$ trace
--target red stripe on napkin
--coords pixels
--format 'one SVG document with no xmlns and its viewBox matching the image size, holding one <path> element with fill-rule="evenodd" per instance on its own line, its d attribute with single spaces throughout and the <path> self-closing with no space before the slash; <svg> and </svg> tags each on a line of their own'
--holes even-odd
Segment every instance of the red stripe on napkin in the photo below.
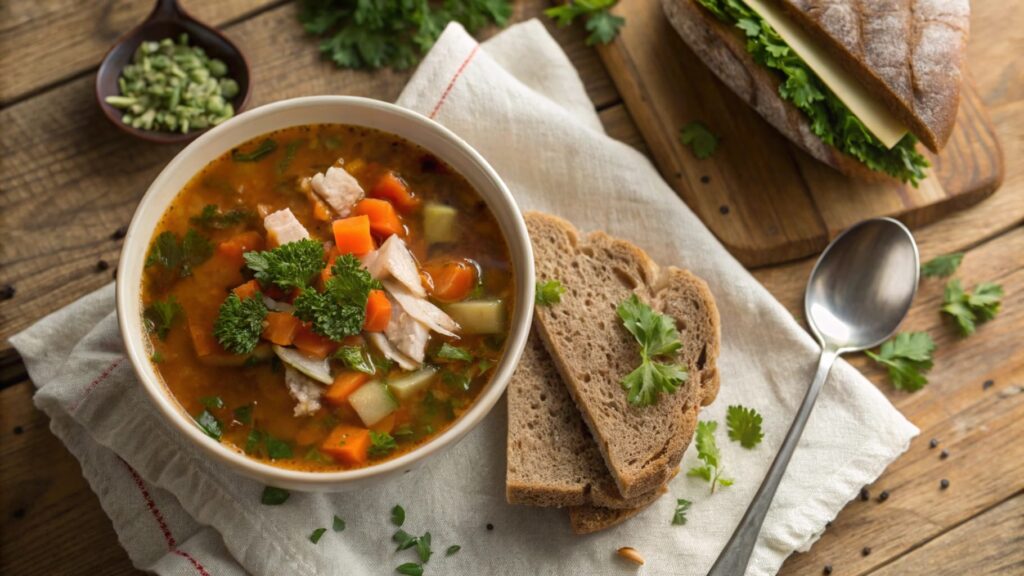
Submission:
<svg viewBox="0 0 1024 576">
<path fill-rule="evenodd" d="M 459 67 L 451 79 L 429 116 L 432 120 L 436 116 L 439 110 L 454 87 L 454 85 L 477 53 L 480 47 L 477 43 Z"/>
<path fill-rule="evenodd" d="M 82 403 L 98 385 L 107 379 L 113 371 L 115 369 L 124 361 L 123 357 L 114 361 L 95 379 L 88 385 L 77 401 L 67 408 L 69 413 L 74 413 Z"/>
</svg>

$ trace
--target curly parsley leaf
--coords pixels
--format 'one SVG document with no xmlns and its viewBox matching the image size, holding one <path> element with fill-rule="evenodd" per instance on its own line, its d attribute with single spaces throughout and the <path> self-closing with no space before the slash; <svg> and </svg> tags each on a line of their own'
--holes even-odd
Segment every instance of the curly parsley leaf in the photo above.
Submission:
<svg viewBox="0 0 1024 576">
<path fill-rule="evenodd" d="M 930 260 L 921 266 L 921 274 L 926 277 L 947 277 L 956 272 L 964 256 L 965 253 L 959 252 L 945 255 L 941 255 Z"/>
<path fill-rule="evenodd" d="M 711 421 L 699 421 L 696 433 L 696 447 L 698 451 L 698 457 L 705 465 L 692 468 L 687 472 L 687 476 L 702 478 L 711 484 L 710 489 L 713 494 L 717 485 L 726 486 L 732 486 L 733 480 L 721 476 L 722 470 L 720 462 L 720 453 L 714 435 L 717 428 L 717 422 Z"/>
<path fill-rule="evenodd" d="M 145 267 L 159 265 L 170 271 L 175 272 L 182 278 L 191 276 L 193 268 L 201 264 L 211 257 L 213 252 L 213 247 L 209 240 L 194 230 L 190 228 L 180 241 L 175 233 L 168 231 L 161 233 L 154 241 L 147 256 Z"/>
<path fill-rule="evenodd" d="M 148 332 L 156 334 L 160 340 L 165 340 L 174 322 L 179 316 L 183 314 L 183 310 L 173 294 L 163 301 L 155 301 L 145 308 L 143 315 L 145 326 Z"/>
<path fill-rule="evenodd" d="M 394 438 L 388 432 L 379 432 L 374 430 L 370 430 L 370 436 L 371 444 L 369 448 L 369 455 L 372 457 L 382 457 L 388 455 L 397 448 L 397 444 Z"/>
<path fill-rule="evenodd" d="M 561 297 L 567 290 L 558 279 L 550 280 L 536 283 L 535 292 L 535 304 L 539 306 L 550 306 L 561 302 Z"/>
<path fill-rule="evenodd" d="M 332 272 L 332 276 L 325 285 L 323 294 L 312 289 L 304 290 L 294 302 L 294 315 L 304 321 L 311 322 L 313 331 L 334 341 L 340 341 L 345 338 L 359 333 L 364 323 L 366 303 L 370 290 L 380 288 L 380 283 L 372 278 L 368 271 L 364 269 L 358 259 L 349 253 L 336 259 Z"/>
<path fill-rule="evenodd" d="M 674 355 L 682 346 L 678 332 L 672 320 L 667 316 L 657 313 L 634 294 L 617 306 L 617 312 L 625 327 L 634 337 L 640 346 L 641 364 L 622 380 L 621 385 L 627 392 L 628 401 L 634 406 L 648 406 L 654 404 L 661 393 L 674 393 L 679 385 L 687 381 L 688 377 L 686 369 L 680 365 L 655 362 L 656 357 Z"/>
<path fill-rule="evenodd" d="M 290 498 L 290 492 L 284 489 L 271 486 L 266 486 L 263 491 L 261 497 L 261 504 L 273 506 L 282 504 Z"/>
<path fill-rule="evenodd" d="M 933 367 L 932 356 L 935 349 L 935 345 L 931 337 L 925 332 L 898 333 L 893 339 L 882 344 L 878 353 L 869 351 L 865 352 L 868 356 L 886 367 L 894 387 L 898 389 L 910 392 L 917 391 L 927 384 L 928 380 L 923 374 Z"/>
<path fill-rule="evenodd" d="M 1003 294 L 1003 289 L 1001 285 L 989 282 L 978 284 L 972 293 L 964 290 L 959 279 L 953 279 L 946 284 L 944 295 L 944 304 L 941 311 L 949 315 L 954 319 L 962 337 L 966 337 L 974 333 L 978 324 L 991 320 L 999 311 Z"/>
<path fill-rule="evenodd" d="M 620 30 L 625 24 L 625 19 L 610 12 L 611 8 L 616 4 L 618 0 L 571 0 L 564 4 L 546 9 L 543 13 L 548 17 L 554 19 L 560 27 L 570 26 L 579 16 L 586 19 L 585 27 L 589 34 L 586 40 L 587 45 L 608 44 L 617 36 Z"/>
<path fill-rule="evenodd" d="M 439 350 L 434 356 L 435 360 L 459 361 L 464 362 L 472 362 L 475 358 L 470 352 L 463 348 L 455 346 L 445 342 Z"/>
<path fill-rule="evenodd" d="M 304 239 L 279 246 L 271 250 L 258 252 L 254 251 L 245 253 L 243 257 L 248 268 L 255 272 L 255 278 L 262 284 L 273 284 L 283 289 L 304 288 L 308 286 L 312 278 L 324 268 L 324 251 L 321 243 L 311 239 Z"/>
<path fill-rule="evenodd" d="M 364 347 L 360 346 L 342 346 L 335 352 L 334 357 L 342 362 L 347 368 L 372 375 L 375 374 L 376 370 L 374 363 Z"/>
<path fill-rule="evenodd" d="M 680 132 L 680 141 L 685 145 L 689 147 L 695 156 L 699 159 L 705 159 L 713 155 L 717 148 L 718 142 L 718 137 L 711 132 L 709 128 L 699 121 L 692 121 L 683 126 Z"/>
<path fill-rule="evenodd" d="M 674 525 L 685 525 L 687 521 L 686 513 L 692 505 L 691 501 L 684 499 L 677 499 L 677 503 L 675 509 L 671 524 Z"/>
<path fill-rule="evenodd" d="M 826 143 L 855 158 L 872 170 L 882 172 L 915 186 L 925 177 L 924 170 L 930 165 L 926 158 L 916 150 L 916 138 L 909 133 L 891 148 L 885 147 L 850 110 L 782 39 L 775 30 L 741 0 L 696 0 L 705 8 L 723 22 L 730 23 L 739 28 L 746 41 L 744 45 L 755 61 L 773 70 L 780 78 L 779 94 L 782 98 L 791 102 L 807 116 L 812 131 Z"/>
<path fill-rule="evenodd" d="M 506 0 L 447 0 L 443 2 L 410 1 L 396 2 L 371 1 L 343 2 L 332 0 L 303 0 L 300 5 L 298 18 L 308 34 L 324 38 L 319 45 L 320 52 L 341 68 L 372 68 L 391 67 L 397 69 L 411 68 L 429 50 L 446 26 L 453 21 L 460 22 L 471 34 L 491 23 L 504 27 L 512 13 L 511 3 Z"/>
<path fill-rule="evenodd" d="M 256 220 L 256 214 L 249 210 L 237 209 L 233 209 L 226 212 L 221 210 L 216 204 L 207 204 L 199 214 L 190 218 L 191 224 L 210 229 L 224 229 L 244 223 Z"/>
<path fill-rule="evenodd" d="M 743 448 L 751 449 L 760 443 L 764 435 L 762 429 L 762 417 L 756 410 L 739 405 L 728 406 L 726 418 L 729 439 L 740 443 Z"/>
<path fill-rule="evenodd" d="M 257 292 L 254 296 L 243 300 L 233 293 L 228 296 L 220 308 L 217 320 L 214 325 L 214 335 L 219 343 L 230 352 L 238 354 L 247 354 L 253 351 L 258 343 L 263 329 L 262 324 L 268 310 L 262 299 L 261 293 Z"/>
</svg>

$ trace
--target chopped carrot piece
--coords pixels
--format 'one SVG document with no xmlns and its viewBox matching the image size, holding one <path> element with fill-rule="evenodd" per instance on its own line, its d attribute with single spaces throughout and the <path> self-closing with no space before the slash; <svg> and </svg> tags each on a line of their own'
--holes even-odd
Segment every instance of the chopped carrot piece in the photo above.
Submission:
<svg viewBox="0 0 1024 576">
<path fill-rule="evenodd" d="M 321 452 L 331 456 L 340 463 L 351 465 L 360 465 L 367 462 L 369 454 L 370 438 L 368 429 L 345 425 L 336 426 L 321 445 Z"/>
<path fill-rule="evenodd" d="M 212 324 L 196 320 L 189 316 L 188 321 L 189 329 L 194 348 L 197 356 L 201 358 L 212 355 L 226 352 L 217 341 L 213 333 L 213 329 Z"/>
<path fill-rule="evenodd" d="M 277 345 L 286 346 L 290 345 L 294 342 L 296 334 L 301 324 L 301 323 L 294 315 L 284 312 L 276 312 L 272 311 L 267 313 L 265 320 L 265 327 L 262 333 L 262 337 Z"/>
<path fill-rule="evenodd" d="M 307 356 L 317 359 L 325 358 L 332 353 L 337 348 L 337 344 L 325 337 L 315 333 L 308 324 L 302 323 L 297 327 L 293 342 L 294 346 L 301 352 Z"/>
<path fill-rule="evenodd" d="M 382 290 L 371 290 L 367 299 L 365 320 L 363 329 L 369 332 L 382 332 L 386 329 L 391 317 L 392 306 L 390 301 Z"/>
<path fill-rule="evenodd" d="M 236 235 L 226 241 L 219 244 L 217 248 L 218 253 L 239 266 L 244 264 L 243 254 L 246 252 L 262 250 L 265 246 L 264 238 L 257 232 L 253 231 L 247 231 Z"/>
<path fill-rule="evenodd" d="M 397 209 L 403 212 L 409 212 L 414 210 L 421 204 L 420 199 L 416 197 L 409 189 L 407 184 L 399 177 L 395 173 L 388 171 L 383 174 L 370 192 L 370 197 L 385 199 L 391 201 Z"/>
<path fill-rule="evenodd" d="M 255 280 L 251 280 L 241 285 L 236 287 L 232 291 L 238 298 L 244 300 L 253 297 L 256 293 L 260 291 L 260 284 Z"/>
<path fill-rule="evenodd" d="M 477 284 L 477 268 L 465 260 L 453 260 L 444 263 L 424 266 L 424 270 L 431 276 L 431 282 L 425 284 L 431 288 L 430 293 L 436 299 L 445 302 L 454 302 L 464 300 Z"/>
<path fill-rule="evenodd" d="M 384 238 L 393 234 L 403 235 L 404 229 L 400 218 L 396 212 L 394 207 L 389 201 L 380 199 L 368 198 L 358 201 L 353 210 L 353 215 L 366 215 L 370 220 L 370 228 L 372 233 Z"/>
<path fill-rule="evenodd" d="M 347 403 L 348 396 L 359 388 L 368 380 L 370 376 L 362 372 L 354 371 L 345 371 L 340 373 L 334 378 L 334 382 L 328 388 L 324 394 L 323 397 L 326 402 L 334 406 L 339 406 Z"/>
<path fill-rule="evenodd" d="M 360 215 L 334 221 L 332 226 L 337 250 L 342 254 L 348 254 L 363 255 L 375 249 L 375 245 L 371 234 L 369 217 L 365 215 Z"/>
<path fill-rule="evenodd" d="M 386 433 L 390 434 L 393 429 L 394 429 L 396 421 L 396 414 L 393 412 L 369 428 L 372 430 L 379 433 Z"/>
</svg>

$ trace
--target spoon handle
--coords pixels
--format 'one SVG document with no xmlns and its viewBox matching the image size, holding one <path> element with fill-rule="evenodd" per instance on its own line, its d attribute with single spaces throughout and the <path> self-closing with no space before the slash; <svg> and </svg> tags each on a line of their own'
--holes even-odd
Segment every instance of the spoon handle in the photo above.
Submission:
<svg viewBox="0 0 1024 576">
<path fill-rule="evenodd" d="M 824 348 L 821 354 L 816 373 L 791 426 L 766 476 L 735 531 L 708 574 L 708 576 L 736 576 L 744 574 L 764 520 L 774 496 L 800 438 L 819 393 L 837 356 L 837 351 L 831 348 Z"/>
</svg>

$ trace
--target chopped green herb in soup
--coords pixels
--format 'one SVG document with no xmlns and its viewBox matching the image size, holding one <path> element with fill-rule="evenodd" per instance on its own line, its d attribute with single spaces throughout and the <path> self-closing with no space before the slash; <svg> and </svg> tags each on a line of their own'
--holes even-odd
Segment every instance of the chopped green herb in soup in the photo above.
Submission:
<svg viewBox="0 0 1024 576">
<path fill-rule="evenodd" d="M 253 139 L 225 153 L 193 178 L 169 207 L 151 241 L 143 284 L 144 324 L 149 332 L 154 365 L 174 396 L 205 434 L 255 458 L 286 468 L 323 471 L 357 468 L 400 455 L 442 432 L 470 406 L 489 379 L 503 350 L 513 305 L 513 278 L 508 249 L 491 212 L 465 179 L 429 152 L 390 134 L 353 126 L 314 125 L 290 128 Z"/>
</svg>

